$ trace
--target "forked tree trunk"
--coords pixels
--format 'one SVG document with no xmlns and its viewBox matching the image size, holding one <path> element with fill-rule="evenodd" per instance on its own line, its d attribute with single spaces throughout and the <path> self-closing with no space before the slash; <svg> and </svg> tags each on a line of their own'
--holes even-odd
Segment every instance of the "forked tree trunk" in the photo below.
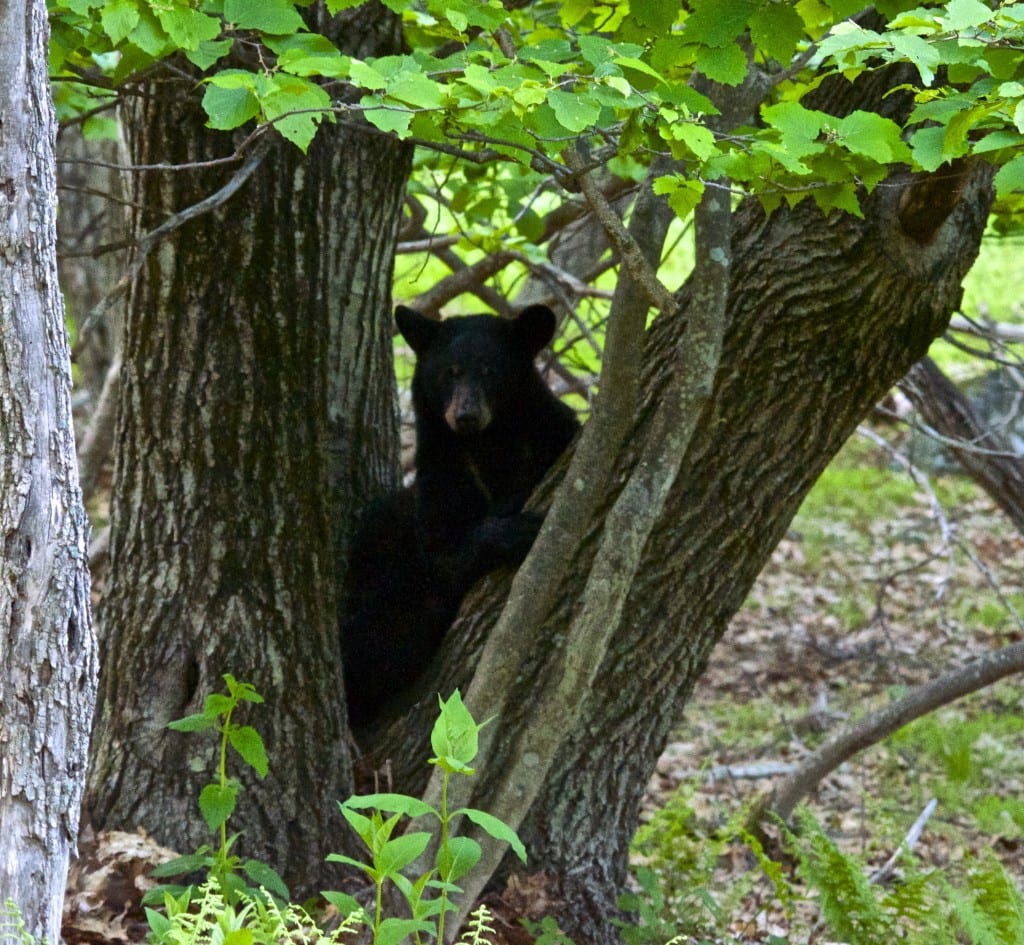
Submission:
<svg viewBox="0 0 1024 945">
<path fill-rule="evenodd" d="M 211 739 L 169 732 L 165 723 L 198 709 L 205 694 L 222 688 L 223 672 L 253 683 L 267 701 L 237 720 L 257 727 L 267 743 L 271 772 L 263 783 L 249 778 L 228 830 L 245 830 L 236 852 L 274 865 L 298 895 L 323 887 L 325 854 L 338 845 L 337 801 L 350 791 L 350 766 L 342 696 L 336 608 L 337 544 L 346 541 L 353 511 L 397 476 L 397 424 L 391 357 L 391 263 L 408 163 L 407 149 L 367 130 L 323 127 L 306 157 L 290 144 L 275 142 L 247 183 L 226 205 L 181 227 L 151 256 L 133 292 L 124 342 L 109 576 L 101 612 L 102 686 L 86 808 L 95 827 L 141 827 L 183 853 L 212 840 L 195 807 L 200 787 L 211 779 L 215 746 Z M 166 80 L 150 85 L 126 123 L 134 163 L 206 161 L 232 152 L 228 136 L 206 129 L 189 81 Z M 231 168 L 137 175 L 138 234 L 218 190 L 233 172 Z M 399 39 L 397 19 L 382 9 L 354 12 L 336 23 L 348 51 L 366 56 L 396 50 Z M 378 452 L 358 455 L 352 443 L 376 427 L 390 435 L 372 437 Z"/>
<path fill-rule="evenodd" d="M 35 939 L 59 942 L 61 908 L 70 852 L 75 844 L 90 724 L 96 692 L 96 646 L 91 624 L 86 556 L 88 528 L 78 485 L 70 404 L 70 361 L 56 266 L 56 186 L 53 155 L 55 125 L 46 69 L 47 11 L 41 0 L 0 5 L 0 198 L 0 907 L 11 898 Z"/>
<path fill-rule="evenodd" d="M 644 560 L 597 677 L 579 697 L 581 707 L 521 831 L 530 854 L 529 872 L 540 873 L 562 928 L 577 942 L 613 942 L 618 932 L 607 922 L 626 876 L 628 851 L 645 785 L 715 645 L 816 478 L 865 414 L 928 348 L 960 301 L 962 279 L 976 255 L 990 202 L 988 171 L 963 167 L 960 174 L 918 183 L 896 174 L 865 201 L 865 220 L 837 212 L 826 218 L 808 202 L 767 217 L 750 201 L 736 213 L 728 330 L 718 376 L 660 523 L 647 543 Z M 494 781 L 515 765 L 530 770 L 531 709 L 573 655 L 560 652 L 562 632 L 581 595 L 605 516 L 642 449 L 650 421 L 687 344 L 688 291 L 683 288 L 678 312 L 658 318 L 649 331 L 643 369 L 645 399 L 614 485 L 587 538 L 568 565 L 559 603 L 522 657 L 518 683 L 497 721 L 501 750 L 479 774 L 473 805 L 503 816 L 489 801 Z M 425 693 L 463 688 L 508 591 L 508 576 L 492 576 L 465 601 L 462 618 L 446 641 L 441 670 L 424 681 Z M 427 695 L 416 710 L 379 738 L 374 758 L 389 760 L 397 788 L 417 792 L 427 777 L 421 748 L 436 696 Z M 838 88 L 833 100 L 815 104 L 838 115 L 877 102 L 880 88 Z"/>
</svg>

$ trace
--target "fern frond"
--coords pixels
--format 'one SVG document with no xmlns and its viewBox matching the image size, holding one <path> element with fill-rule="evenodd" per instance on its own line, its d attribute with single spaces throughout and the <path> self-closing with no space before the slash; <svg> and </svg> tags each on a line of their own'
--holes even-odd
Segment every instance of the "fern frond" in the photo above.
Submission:
<svg viewBox="0 0 1024 945">
<path fill-rule="evenodd" d="M 481 903 L 467 918 L 467 928 L 460 940 L 460 945 L 491 945 L 491 941 L 487 936 L 495 935 L 495 930 L 491 924 L 492 915 L 486 905 Z"/>
</svg>

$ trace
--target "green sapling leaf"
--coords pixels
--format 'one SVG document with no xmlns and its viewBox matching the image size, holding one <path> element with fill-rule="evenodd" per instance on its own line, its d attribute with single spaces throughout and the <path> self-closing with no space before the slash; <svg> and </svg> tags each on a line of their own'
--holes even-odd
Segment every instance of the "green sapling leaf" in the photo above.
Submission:
<svg viewBox="0 0 1024 945">
<path fill-rule="evenodd" d="M 340 915 L 346 918 L 354 914 L 365 914 L 363 908 L 353 896 L 347 894 L 335 891 L 321 891 L 321 894 L 326 901 L 337 909 Z"/>
<path fill-rule="evenodd" d="M 342 806 L 355 809 L 374 808 L 380 810 L 403 814 L 412 818 L 427 815 L 439 816 L 433 807 L 418 798 L 396 793 L 381 793 L 377 794 L 353 796 L 346 800 Z"/>
<path fill-rule="evenodd" d="M 478 862 L 482 853 L 480 845 L 473 838 L 458 836 L 449 839 L 447 846 L 442 846 L 438 851 L 436 861 L 438 873 L 442 880 L 450 883 L 458 880 L 469 872 Z"/>
<path fill-rule="evenodd" d="M 415 832 L 410 834 L 406 834 L 387 841 L 375 856 L 375 865 L 379 873 L 389 875 L 397 873 L 418 858 L 424 851 L 431 838 L 431 834 L 427 832 Z"/>
<path fill-rule="evenodd" d="M 167 727 L 173 730 L 181 732 L 194 732 L 212 729 L 216 727 L 216 717 L 210 717 L 204 713 L 200 713 L 187 716 L 181 719 L 175 720 L 167 723 Z"/>
<path fill-rule="evenodd" d="M 430 762 L 438 764 L 443 768 L 469 774 L 473 772 L 468 766 L 478 752 L 478 734 L 483 725 L 477 725 L 468 709 L 464 704 L 459 690 L 455 690 L 447 701 L 439 698 L 440 714 L 432 730 L 431 737 L 431 745 L 437 757 Z"/>
<path fill-rule="evenodd" d="M 409 919 L 392 918 L 383 919 L 375 936 L 375 945 L 399 945 L 405 938 L 418 932 L 430 933 L 434 931 L 433 926 L 428 922 Z"/>
<path fill-rule="evenodd" d="M 279 874 L 270 866 L 258 860 L 248 860 L 241 864 L 241 870 L 247 874 L 254 885 L 264 887 L 271 893 L 286 901 L 289 899 L 289 891 Z"/>
<path fill-rule="evenodd" d="M 211 830 L 216 830 L 227 821 L 234 809 L 237 800 L 238 788 L 237 784 L 228 784 L 223 786 L 219 784 L 210 784 L 203 788 L 199 797 L 199 805 L 201 813 Z"/>
<path fill-rule="evenodd" d="M 471 821 L 497 840 L 508 843 L 523 863 L 527 861 L 526 850 L 515 831 L 495 816 L 480 810 L 469 808 L 465 808 L 455 812 L 452 816 L 464 815 Z"/>
<path fill-rule="evenodd" d="M 210 861 L 209 856 L 209 849 L 208 845 L 203 845 L 195 853 L 177 857 L 159 865 L 150 871 L 150 875 L 156 878 L 172 877 L 195 871 L 208 865 Z"/>
<path fill-rule="evenodd" d="M 228 740 L 245 762 L 253 768 L 261 778 L 265 778 L 268 771 L 268 761 L 263 740 L 256 730 L 250 726 L 242 726 L 237 728 L 232 728 L 228 733 Z"/>
<path fill-rule="evenodd" d="M 368 877 L 375 882 L 379 881 L 383 879 L 374 868 L 373 866 L 345 855 L 332 853 L 326 857 L 326 862 L 333 862 L 355 867 L 368 875 Z"/>
</svg>

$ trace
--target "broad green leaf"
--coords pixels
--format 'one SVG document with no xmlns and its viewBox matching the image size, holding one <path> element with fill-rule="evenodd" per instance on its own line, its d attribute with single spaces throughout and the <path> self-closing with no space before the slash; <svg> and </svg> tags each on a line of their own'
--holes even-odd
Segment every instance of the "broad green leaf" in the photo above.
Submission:
<svg viewBox="0 0 1024 945">
<path fill-rule="evenodd" d="M 571 93 L 560 90 L 554 90 L 548 96 L 548 102 L 553 110 L 560 125 L 565 129 L 575 134 L 579 134 L 591 127 L 597 120 L 600 113 L 600 105 L 582 94 Z"/>
<path fill-rule="evenodd" d="M 908 33 L 892 33 L 892 39 L 893 47 L 896 52 L 907 59 L 916 66 L 923 82 L 926 86 L 930 86 L 935 77 L 935 70 L 941 65 L 941 57 L 938 49 L 927 41 L 915 35 Z"/>
<path fill-rule="evenodd" d="M 692 5 L 693 11 L 685 22 L 685 37 L 688 42 L 711 47 L 724 47 L 732 44 L 745 30 L 749 19 L 758 6 L 752 0 L 695 0 Z"/>
<path fill-rule="evenodd" d="M 909 161 L 911 157 L 910 150 L 902 139 L 900 127 L 893 121 L 877 114 L 858 110 L 840 120 L 835 127 L 842 143 L 852 152 L 866 156 L 881 163 L 889 163 L 897 161 Z"/>
<path fill-rule="evenodd" d="M 943 144 L 946 129 L 942 127 L 927 127 L 915 131 L 911 137 L 911 148 L 914 160 L 922 169 L 931 172 L 939 168 L 947 159 L 944 153 Z"/>
<path fill-rule="evenodd" d="M 253 930 L 246 928 L 237 928 L 229 931 L 223 936 L 222 945 L 253 945 L 255 938 Z"/>
<path fill-rule="evenodd" d="M 716 140 L 712 132 L 705 126 L 696 122 L 682 121 L 675 124 L 672 129 L 674 139 L 682 142 L 691 153 L 700 161 L 706 161 L 717 153 Z"/>
<path fill-rule="evenodd" d="M 289 897 L 289 892 L 278 872 L 268 865 L 259 861 L 251 859 L 241 863 L 241 868 L 255 885 L 266 888 L 269 892 L 287 901 Z"/>
<path fill-rule="evenodd" d="M 202 70 L 206 70 L 229 53 L 233 45 L 233 41 L 229 39 L 223 40 L 202 40 L 195 49 L 185 51 L 186 57 L 195 65 Z"/>
<path fill-rule="evenodd" d="M 389 83 L 387 91 L 390 97 L 409 105 L 419 108 L 438 108 L 443 104 L 444 98 L 441 87 L 437 83 L 421 72 L 408 71 L 401 74 Z"/>
<path fill-rule="evenodd" d="M 478 733 L 483 726 L 477 724 L 462 700 L 460 692 L 457 688 L 447 701 L 439 698 L 440 714 L 431 731 L 431 746 L 437 757 L 437 761 L 442 764 L 455 762 L 462 767 L 468 766 L 478 752 Z"/>
<path fill-rule="evenodd" d="M 327 6 L 329 13 L 333 15 L 341 11 L 354 8 L 367 2 L 367 0 L 327 0 Z"/>
<path fill-rule="evenodd" d="M 394 813 L 400 813 L 412 818 L 428 815 L 438 816 L 437 812 L 427 803 L 418 798 L 407 795 L 394 793 L 379 793 L 368 795 L 356 795 L 349 798 L 343 803 L 343 807 L 359 809 L 373 808 Z"/>
<path fill-rule="evenodd" d="M 499 819 L 486 812 L 470 808 L 458 810 L 454 816 L 463 815 L 497 840 L 508 843 L 522 862 L 526 864 L 527 856 L 525 848 L 515 831 Z"/>
<path fill-rule="evenodd" d="M 795 52 L 798 44 L 806 36 L 804 22 L 794 7 L 787 3 L 769 3 L 755 11 L 749 21 L 751 37 L 758 48 L 768 56 L 784 64 L 788 64 Z"/>
<path fill-rule="evenodd" d="M 385 89 L 388 83 L 386 77 L 372 64 L 354 58 L 350 64 L 350 76 L 354 84 L 367 91 L 373 91 Z"/>
<path fill-rule="evenodd" d="M 197 49 L 202 42 L 218 38 L 221 33 L 221 23 L 219 18 L 205 15 L 197 10 L 185 7 L 162 8 L 158 6 L 154 11 L 160 24 L 174 43 L 184 50 Z"/>
<path fill-rule="evenodd" d="M 339 807 L 343 815 L 366 846 L 372 849 L 374 832 L 374 827 L 371 819 L 353 810 L 348 806 L 349 802 L 347 801 L 343 803 L 339 803 Z"/>
<path fill-rule="evenodd" d="M 266 777 L 268 769 L 268 761 L 263 740 L 257 731 L 252 726 L 242 726 L 237 728 L 232 727 L 228 734 L 228 740 L 246 763 L 254 769 L 261 778 Z"/>
<path fill-rule="evenodd" d="M 305 152 L 312 140 L 320 123 L 331 108 L 331 98 L 322 87 L 306 79 L 278 72 L 272 79 L 273 89 L 261 101 L 265 116 L 285 138 Z"/>
<path fill-rule="evenodd" d="M 203 847 L 200 851 L 190 854 L 176 857 L 153 868 L 149 874 L 155 878 L 167 878 L 193 872 L 206 867 L 208 863 L 207 847 Z"/>
<path fill-rule="evenodd" d="M 383 920 L 375 936 L 375 945 L 399 945 L 404 939 L 418 932 L 428 933 L 435 931 L 433 926 L 428 922 L 410 919 L 403 919 L 391 917 Z"/>
<path fill-rule="evenodd" d="M 1015 192 L 1024 192 L 1024 154 L 1021 154 L 1002 166 L 995 176 L 995 186 L 998 196 L 1004 198 Z"/>
<path fill-rule="evenodd" d="M 224 16 L 230 22 L 241 28 L 259 30 L 266 33 L 282 35 L 296 32 L 304 29 L 304 22 L 295 9 L 295 4 L 289 0 L 224 0 Z"/>
<path fill-rule="evenodd" d="M 978 26 L 992 19 L 994 14 L 991 8 L 978 0 L 949 0 L 946 6 L 946 14 L 943 20 L 946 29 L 955 32 Z"/>
<path fill-rule="evenodd" d="M 210 784 L 203 788 L 199 797 L 199 805 L 202 816 L 211 830 L 216 830 L 230 817 L 236 805 L 238 788 L 230 783 L 226 785 Z"/>
<path fill-rule="evenodd" d="M 424 851 L 431 838 L 431 833 L 424 831 L 418 831 L 409 834 L 405 834 L 387 841 L 375 857 L 375 866 L 382 875 L 389 875 L 399 872 L 419 857 Z"/>
<path fill-rule="evenodd" d="M 699 70 L 709 79 L 726 85 L 735 86 L 742 83 L 746 75 L 748 65 L 746 54 L 740 46 L 735 44 L 719 47 L 702 47 L 698 49 L 696 64 Z"/>
<path fill-rule="evenodd" d="M 205 91 L 202 102 L 204 109 L 209 117 L 209 126 L 215 129 L 228 130 L 238 127 L 260 114 L 260 107 L 252 90 L 245 88 L 227 88 L 210 84 Z"/>
<path fill-rule="evenodd" d="M 216 728 L 216 719 L 211 717 L 204 713 L 190 715 L 180 719 L 167 723 L 167 727 L 173 730 L 181 732 L 195 732 Z"/>
<path fill-rule="evenodd" d="M 361 105 L 364 109 L 364 116 L 367 120 L 381 131 L 394 134 L 401 139 L 408 137 L 413 117 L 412 113 L 405 109 L 383 105 L 380 100 L 366 95 L 361 101 Z"/>
<path fill-rule="evenodd" d="M 210 80 L 212 85 L 224 88 L 255 88 L 255 75 L 244 70 L 226 70 L 217 74 Z M 204 700 L 204 713 L 212 717 L 221 716 L 231 712 L 237 703 L 229 696 L 222 693 L 210 693 Z"/>
<path fill-rule="evenodd" d="M 362 862 L 346 855 L 341 854 L 331 853 L 325 858 L 327 862 L 332 862 L 355 867 L 365 873 L 372 879 L 376 881 L 381 878 L 373 866 Z"/>
<path fill-rule="evenodd" d="M 354 914 L 364 913 L 363 908 L 353 896 L 343 893 L 335 891 L 321 891 L 321 894 L 326 901 L 336 908 L 341 916 L 346 918 Z"/>
<path fill-rule="evenodd" d="M 103 28 L 115 46 L 121 42 L 136 26 L 140 17 L 138 6 L 135 0 L 111 0 L 103 6 L 101 13 L 101 20 Z"/>
<path fill-rule="evenodd" d="M 436 861 L 438 873 L 442 880 L 450 883 L 455 882 L 468 873 L 478 862 L 482 852 L 478 843 L 469 837 L 456 836 L 449 839 L 447 848 L 439 848 Z"/>
</svg>

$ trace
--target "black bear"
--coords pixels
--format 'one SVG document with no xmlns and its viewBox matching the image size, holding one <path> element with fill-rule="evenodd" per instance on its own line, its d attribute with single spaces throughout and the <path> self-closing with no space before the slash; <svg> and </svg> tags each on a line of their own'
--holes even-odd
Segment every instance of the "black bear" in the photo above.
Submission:
<svg viewBox="0 0 1024 945">
<path fill-rule="evenodd" d="M 346 586 L 347 616 L 341 628 L 343 665 L 350 720 L 357 728 L 374 719 L 426 669 L 468 590 L 483 575 L 502 566 L 518 566 L 526 556 L 540 527 L 541 517 L 521 510 L 531 492 L 575 435 L 579 425 L 573 410 L 554 397 L 534 366 L 535 355 L 552 339 L 556 317 L 545 305 L 531 305 L 513 320 L 479 314 L 436 321 L 401 305 L 395 310 L 399 331 L 417 356 L 412 388 L 416 425 L 416 475 L 414 484 L 372 505 L 353 543 Z"/>
</svg>

